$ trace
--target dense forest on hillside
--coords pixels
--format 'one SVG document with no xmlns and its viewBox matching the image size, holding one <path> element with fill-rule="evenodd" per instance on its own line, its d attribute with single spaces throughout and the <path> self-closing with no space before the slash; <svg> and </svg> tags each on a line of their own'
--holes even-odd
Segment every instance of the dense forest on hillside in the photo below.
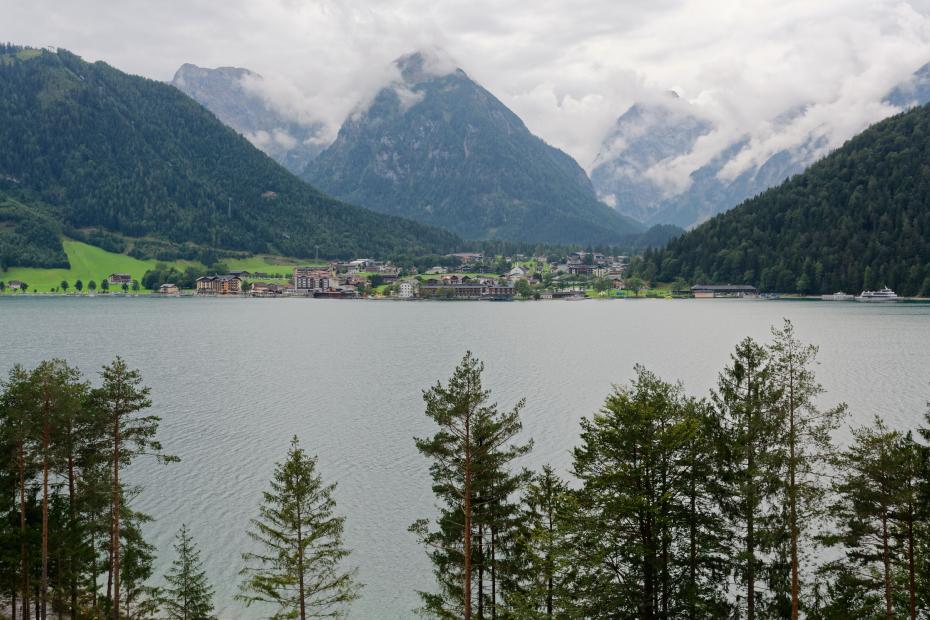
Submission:
<svg viewBox="0 0 930 620">
<path fill-rule="evenodd" d="M 765 291 L 806 293 L 810 294 L 892 287 L 901 295 L 930 295 L 930 107 L 920 107 L 878 123 L 796 177 L 712 219 L 658 251 L 647 252 L 637 270 L 648 279 L 672 281 L 680 277 L 693 283 L 749 283 Z"/>
<path fill-rule="evenodd" d="M 65 267 L 69 264 L 61 242 L 62 229 L 56 218 L 56 211 L 40 204 L 24 202 L 0 192 L 0 271 L 16 266 L 57 267 Z"/>
<path fill-rule="evenodd" d="M 170 85 L 125 74 L 103 63 L 87 63 L 69 52 L 28 49 L 5 45 L 0 51 L 0 190 L 33 192 L 38 200 L 59 210 L 62 224 L 76 228 L 97 227 L 132 237 L 152 236 L 176 243 L 190 242 L 219 248 L 300 256 L 322 255 L 336 257 L 365 254 L 386 256 L 398 252 L 446 252 L 456 247 L 458 239 L 446 232 L 345 204 L 327 197 L 283 169 L 199 105 Z M 34 265 L 48 264 L 37 248 Z"/>
</svg>

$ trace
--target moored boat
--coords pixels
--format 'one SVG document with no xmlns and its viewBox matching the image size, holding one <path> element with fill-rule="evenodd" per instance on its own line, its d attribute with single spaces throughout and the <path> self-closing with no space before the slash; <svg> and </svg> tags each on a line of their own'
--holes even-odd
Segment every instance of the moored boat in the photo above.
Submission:
<svg viewBox="0 0 930 620">
<path fill-rule="evenodd" d="M 835 292 L 837 293 L 821 295 L 821 299 L 824 301 L 853 301 L 856 297 L 851 294 L 847 294 L 843 292 Z"/>
<path fill-rule="evenodd" d="M 864 291 L 854 299 L 860 302 L 898 302 L 900 299 L 895 292 L 887 287 L 884 287 L 877 291 Z"/>
</svg>

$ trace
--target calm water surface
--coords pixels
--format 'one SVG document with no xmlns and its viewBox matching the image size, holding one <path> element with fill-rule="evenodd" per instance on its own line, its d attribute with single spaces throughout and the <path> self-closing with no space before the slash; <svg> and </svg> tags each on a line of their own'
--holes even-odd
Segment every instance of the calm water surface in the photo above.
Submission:
<svg viewBox="0 0 930 620">
<path fill-rule="evenodd" d="M 90 375 L 119 353 L 141 371 L 152 392 L 155 412 L 163 418 L 159 439 L 183 462 L 168 466 L 140 462 L 128 473 L 131 480 L 146 486 L 137 506 L 156 517 L 148 535 L 159 551 L 158 575 L 170 564 L 172 536 L 183 521 L 188 524 L 200 546 L 213 583 L 220 618 L 256 618 L 269 615 L 262 608 L 242 609 L 235 601 L 241 552 L 248 544 L 245 532 L 276 462 L 282 458 L 294 433 L 308 450 L 319 455 L 319 469 L 327 480 L 338 482 L 338 509 L 347 516 L 346 540 L 366 588 L 351 612 L 351 618 L 409 618 L 417 604 L 416 590 L 430 589 L 433 579 L 426 557 L 407 530 L 411 522 L 434 511 L 426 461 L 416 452 L 412 439 L 434 431 L 423 412 L 420 390 L 448 376 L 467 348 L 486 362 L 486 382 L 503 407 L 526 395 L 525 434 L 537 443 L 525 466 L 551 463 L 564 471 L 577 438 L 579 418 L 595 412 L 613 384 L 626 382 L 638 362 L 669 379 L 681 379 L 690 393 L 705 394 L 734 345 L 744 336 L 766 338 L 770 326 L 791 317 L 801 338 L 821 345 L 819 378 L 828 391 L 827 402 L 848 401 L 855 422 L 879 415 L 896 427 L 917 425 L 930 397 L 930 305 L 876 305 L 782 301 L 666 300 L 511 303 L 408 303 L 312 300 L 95 298 L 0 299 L 0 373 L 17 362 L 32 365 L 48 357 L 64 357 Z"/>
</svg>

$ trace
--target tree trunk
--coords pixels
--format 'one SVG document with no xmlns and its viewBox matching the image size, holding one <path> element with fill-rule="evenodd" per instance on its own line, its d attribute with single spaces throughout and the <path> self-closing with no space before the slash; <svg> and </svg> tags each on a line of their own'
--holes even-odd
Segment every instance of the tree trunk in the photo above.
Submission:
<svg viewBox="0 0 930 620">
<path fill-rule="evenodd" d="M 888 516 L 884 506 L 882 508 L 882 533 L 883 555 L 884 581 L 884 592 L 886 611 L 886 620 L 893 620 L 892 587 L 891 564 L 890 557 L 888 523 Z"/>
<path fill-rule="evenodd" d="M 22 573 L 22 614 L 23 620 L 29 620 L 30 615 L 29 596 L 29 573 L 26 534 L 26 510 L 25 487 L 25 460 L 24 447 L 21 442 L 18 448 L 19 476 L 20 508 L 21 563 Z"/>
<path fill-rule="evenodd" d="M 472 465 L 472 453 L 470 429 L 470 418 L 466 418 L 465 425 L 465 463 L 463 499 L 464 527 L 463 545 L 464 563 L 463 586 L 463 620 L 471 620 L 472 614 L 472 574 L 472 560 L 471 556 L 472 548 Z"/>
<path fill-rule="evenodd" d="M 74 558 L 76 542 L 76 516 L 75 497 L 76 493 L 75 486 L 75 468 L 73 455 L 69 449 L 68 460 L 68 479 L 69 501 L 69 534 L 68 571 L 70 600 L 69 602 L 70 620 L 77 620 L 77 578 L 75 573 Z"/>
<path fill-rule="evenodd" d="M 491 576 L 491 619 L 496 620 L 497 616 L 496 596 L 497 592 L 496 550 L 496 541 L 495 528 L 493 525 L 489 528 L 490 532 L 490 554 L 491 560 L 490 564 Z"/>
<path fill-rule="evenodd" d="M 116 412 L 114 423 L 114 438 L 113 489 L 113 512 L 112 543 L 111 547 L 113 555 L 112 572 L 114 585 L 113 594 L 113 620 L 119 620 L 120 594 L 120 526 L 121 496 L 119 482 L 120 438 L 120 423 L 119 414 Z"/>
<path fill-rule="evenodd" d="M 479 525 L 477 529 L 475 545 L 478 559 L 477 576 L 477 601 L 476 620 L 484 620 L 484 583 L 485 561 L 484 538 L 484 525 Z"/>
<path fill-rule="evenodd" d="M 92 596 L 92 607 L 95 619 L 97 617 L 98 605 L 98 601 L 97 597 L 98 589 L 97 582 L 98 578 L 97 565 L 96 529 L 96 523 L 91 529 L 91 554 Z"/>
<path fill-rule="evenodd" d="M 306 620 L 305 597 L 304 568 L 304 551 L 302 543 L 302 526 L 300 509 L 298 501 L 297 516 L 297 533 L 298 555 L 298 576 L 299 598 L 299 616 L 300 620 Z"/>
<path fill-rule="evenodd" d="M 696 511 L 696 499 L 695 478 L 693 469 L 689 473 L 689 557 L 688 572 L 690 589 L 688 599 L 688 619 L 695 620 L 695 602 L 697 594 L 697 589 L 696 585 L 697 581 L 696 569 L 697 561 L 697 540 Z"/>
<path fill-rule="evenodd" d="M 789 373 L 789 448 L 790 452 L 789 461 L 789 506 L 791 557 L 791 620 L 798 620 L 799 614 L 799 572 L 798 549 L 797 497 L 796 474 L 796 437 L 794 395 L 793 369 Z"/>
<path fill-rule="evenodd" d="M 914 526 L 914 514 L 913 507 L 909 505 L 908 522 L 907 526 L 908 534 L 909 594 L 910 620 L 916 620 L 917 616 L 916 598 L 915 555 Z"/>
<path fill-rule="evenodd" d="M 40 587 L 41 605 L 41 620 L 47 620 L 48 569 L 48 536 L 49 514 L 49 490 L 48 483 L 49 469 L 48 456 L 50 431 L 47 420 L 48 413 L 46 405 L 46 421 L 43 431 L 43 489 L 41 555 L 42 567 Z"/>
<path fill-rule="evenodd" d="M 749 480 L 746 502 L 747 509 L 746 514 L 747 527 L 746 538 L 747 562 L 747 620 L 755 620 L 755 542 L 754 519 L 756 507 L 753 489 L 755 482 L 754 478 Z M 752 394 L 747 391 L 747 432 L 748 436 L 747 445 L 747 472 L 753 472 L 755 463 L 754 424 Z M 747 378 L 747 386 L 753 385 L 751 373 Z"/>
<path fill-rule="evenodd" d="M 546 596 L 546 614 L 549 618 L 553 617 L 553 601 L 554 579 L 553 541 L 554 535 L 554 518 L 550 499 L 547 509 L 548 531 L 546 566 L 547 585 Z"/>
<path fill-rule="evenodd" d="M 746 540 L 747 558 L 747 620 L 755 620 L 755 546 L 754 515 L 755 507 L 753 503 L 753 495 L 751 490 L 747 499 L 747 512 L 746 516 L 747 524 Z M 750 447 L 748 461 L 748 470 L 751 472 L 754 462 L 752 449 Z M 750 486 L 754 483 L 750 480 Z"/>
</svg>

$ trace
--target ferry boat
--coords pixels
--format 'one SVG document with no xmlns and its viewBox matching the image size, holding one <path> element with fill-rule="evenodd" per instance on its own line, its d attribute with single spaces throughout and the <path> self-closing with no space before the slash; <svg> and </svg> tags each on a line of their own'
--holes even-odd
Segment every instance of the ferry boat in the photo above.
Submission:
<svg viewBox="0 0 930 620">
<path fill-rule="evenodd" d="M 877 291 L 864 291 L 858 296 L 855 299 L 860 302 L 896 302 L 900 300 L 896 293 L 887 287 L 884 287 Z"/>
<path fill-rule="evenodd" d="M 821 296 L 822 301 L 853 301 L 856 297 L 851 294 L 847 294 L 843 292 L 837 292 L 833 294 L 826 294 Z"/>
</svg>

